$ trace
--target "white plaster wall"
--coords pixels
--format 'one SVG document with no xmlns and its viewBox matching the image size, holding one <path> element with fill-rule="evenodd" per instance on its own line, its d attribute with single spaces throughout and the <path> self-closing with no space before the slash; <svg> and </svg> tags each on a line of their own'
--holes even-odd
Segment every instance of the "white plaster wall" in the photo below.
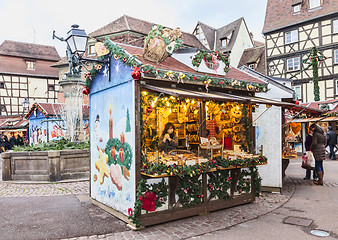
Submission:
<svg viewBox="0 0 338 240">
<path fill-rule="evenodd" d="M 248 48 L 252 48 L 253 46 L 249 33 L 246 28 L 244 22 L 242 21 L 236 40 L 231 50 L 230 58 L 229 58 L 231 67 L 232 66 L 237 67 L 244 51 L 244 50 Z"/>
<path fill-rule="evenodd" d="M 256 128 L 256 151 L 258 151 L 263 144 L 263 155 L 267 157 L 268 161 L 268 165 L 259 166 L 259 172 L 262 179 L 262 186 L 268 187 L 281 188 L 282 186 L 282 130 L 281 132 L 282 124 L 282 113 L 281 107 L 273 106 L 262 115 L 261 114 L 266 110 L 266 106 L 264 104 L 260 104 L 258 109 L 257 107 L 255 111 L 255 116 L 257 117 L 261 115 L 257 121 L 258 125 Z M 279 100 L 282 98 L 292 98 L 292 94 L 285 91 L 271 84 L 268 84 L 269 90 L 267 93 L 257 93 L 256 96 L 275 100 Z"/>
<path fill-rule="evenodd" d="M 258 167 L 260 175 L 262 179 L 262 186 L 280 188 L 282 187 L 282 146 L 281 123 L 281 108 L 273 106 L 266 112 L 257 120 L 258 124 L 256 128 L 256 150 L 260 149 L 260 146 L 263 145 L 263 155 L 267 157 L 268 161 L 268 164 Z M 260 105 L 259 108 L 256 108 L 256 116 L 258 116 L 266 110 L 266 105 Z"/>
</svg>

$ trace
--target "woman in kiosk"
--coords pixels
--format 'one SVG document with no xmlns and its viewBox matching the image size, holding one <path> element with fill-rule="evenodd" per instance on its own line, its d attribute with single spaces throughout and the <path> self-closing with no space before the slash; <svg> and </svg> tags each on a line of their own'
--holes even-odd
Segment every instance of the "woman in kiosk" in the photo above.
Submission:
<svg viewBox="0 0 338 240">
<path fill-rule="evenodd" d="M 175 128 L 173 124 L 169 122 L 165 125 L 165 128 L 159 140 L 159 150 L 167 153 L 177 148 L 178 144 L 178 139 L 174 132 L 175 130 Z"/>
</svg>

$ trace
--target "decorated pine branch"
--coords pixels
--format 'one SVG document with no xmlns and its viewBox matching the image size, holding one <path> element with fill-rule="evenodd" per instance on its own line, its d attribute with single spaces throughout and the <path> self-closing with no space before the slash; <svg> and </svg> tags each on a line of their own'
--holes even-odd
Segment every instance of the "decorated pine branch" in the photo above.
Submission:
<svg viewBox="0 0 338 240">
<path fill-rule="evenodd" d="M 314 100 L 316 101 L 320 101 L 320 91 L 318 83 L 318 64 L 323 61 L 327 59 L 316 47 L 313 47 L 311 50 L 310 54 L 307 57 L 307 58 L 302 61 L 303 64 L 307 64 L 307 66 L 302 70 L 292 75 L 290 78 L 291 79 L 303 72 L 307 70 L 312 66 L 313 73 L 314 93 Z"/>
<path fill-rule="evenodd" d="M 212 77 L 207 75 L 187 73 L 183 72 L 179 72 L 171 70 L 165 70 L 157 68 L 152 65 L 147 64 L 143 64 L 138 61 L 135 56 L 128 54 L 124 49 L 118 45 L 113 43 L 108 38 L 104 41 L 104 45 L 109 51 L 109 56 L 115 59 L 121 59 L 124 65 L 129 66 L 133 69 L 132 75 L 133 79 L 138 80 L 144 75 L 148 75 L 156 78 L 163 79 L 175 80 L 179 83 L 185 83 L 186 81 L 195 82 L 199 82 L 205 85 L 206 89 L 209 86 L 214 86 L 224 88 L 231 87 L 237 89 L 260 92 L 267 92 L 267 84 L 251 83 L 244 81 L 233 79 L 229 79 L 216 77 Z M 86 84 L 84 94 L 89 94 L 91 86 L 92 81 L 98 73 L 104 70 L 101 65 L 97 63 L 86 75 Z M 201 51 L 195 61 L 197 65 L 197 59 L 202 58 L 208 59 L 213 56 L 226 63 L 226 66 L 228 66 L 228 57 L 218 52 L 212 53 L 207 53 L 206 52 L 204 56 Z M 97 58 L 101 60 L 105 57 L 102 56 Z"/>
</svg>

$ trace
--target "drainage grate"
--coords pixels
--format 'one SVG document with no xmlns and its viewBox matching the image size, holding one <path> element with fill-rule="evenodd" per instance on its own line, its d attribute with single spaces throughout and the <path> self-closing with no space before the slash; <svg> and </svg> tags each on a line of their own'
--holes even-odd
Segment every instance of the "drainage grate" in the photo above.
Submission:
<svg viewBox="0 0 338 240">
<path fill-rule="evenodd" d="M 313 221 L 314 220 L 304 218 L 294 217 L 291 216 L 284 219 L 283 223 L 294 225 L 307 227 L 311 225 Z"/>
<path fill-rule="evenodd" d="M 327 232 L 322 230 L 312 230 L 309 232 L 313 235 L 320 237 L 327 237 L 331 235 Z"/>
</svg>

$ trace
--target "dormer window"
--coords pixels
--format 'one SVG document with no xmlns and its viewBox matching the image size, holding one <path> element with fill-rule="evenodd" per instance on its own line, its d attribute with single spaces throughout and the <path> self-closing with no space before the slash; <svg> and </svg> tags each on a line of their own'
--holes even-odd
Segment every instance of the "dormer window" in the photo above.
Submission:
<svg viewBox="0 0 338 240">
<path fill-rule="evenodd" d="M 27 70 L 35 70 L 35 62 L 33 61 L 26 61 L 27 66 Z"/>
<path fill-rule="evenodd" d="M 317 8 L 321 6 L 321 0 L 309 0 L 309 9 L 312 9 Z"/>
<path fill-rule="evenodd" d="M 294 5 L 293 8 L 293 12 L 296 13 L 300 12 L 301 8 L 301 4 L 296 4 L 298 5 Z"/>
<path fill-rule="evenodd" d="M 226 38 L 221 40 L 221 45 L 222 47 L 226 47 L 228 45 L 229 41 L 230 40 Z"/>
<path fill-rule="evenodd" d="M 252 69 L 255 69 L 255 64 L 253 63 L 251 64 L 249 64 L 248 67 Z"/>
</svg>

